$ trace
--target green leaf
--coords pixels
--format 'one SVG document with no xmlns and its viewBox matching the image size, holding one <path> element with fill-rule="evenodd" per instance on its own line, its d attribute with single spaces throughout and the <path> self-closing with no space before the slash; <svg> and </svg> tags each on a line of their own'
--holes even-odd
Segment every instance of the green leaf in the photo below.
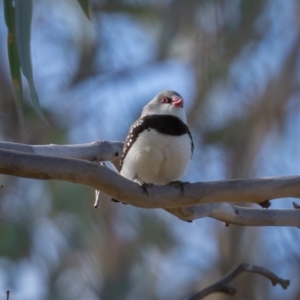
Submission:
<svg viewBox="0 0 300 300">
<path fill-rule="evenodd" d="M 16 32 L 18 51 L 20 59 L 22 72 L 27 79 L 30 90 L 30 98 L 33 106 L 36 111 L 41 118 L 48 124 L 44 116 L 40 106 L 38 96 L 35 87 L 33 77 L 32 65 L 31 60 L 31 53 L 30 46 L 31 34 L 32 6 L 32 0 L 15 0 L 15 20 Z"/>
<path fill-rule="evenodd" d="M 20 67 L 21 69 L 17 46 L 15 32 L 15 12 L 12 0 L 4 0 L 4 10 L 5 20 L 8 30 L 7 41 L 7 45 L 9 64 L 11 78 L 15 97 L 18 108 L 22 111 L 22 100 L 23 96 L 22 91 L 22 81 Z"/>
<path fill-rule="evenodd" d="M 84 12 L 88 19 L 90 19 L 89 10 L 89 1 L 87 0 L 78 0 L 78 2 Z"/>
</svg>

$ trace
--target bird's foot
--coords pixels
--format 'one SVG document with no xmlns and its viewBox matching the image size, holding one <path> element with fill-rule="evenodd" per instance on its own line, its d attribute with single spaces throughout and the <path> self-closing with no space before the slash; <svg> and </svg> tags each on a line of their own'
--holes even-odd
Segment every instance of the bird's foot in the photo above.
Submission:
<svg viewBox="0 0 300 300">
<path fill-rule="evenodd" d="M 148 189 L 150 187 L 154 185 L 151 183 L 147 183 L 137 178 L 136 179 L 132 180 L 136 183 L 140 185 L 143 189 L 143 190 L 147 196 L 149 196 Z"/>
<path fill-rule="evenodd" d="M 258 203 L 262 208 L 266 208 L 267 209 L 271 206 L 271 202 L 269 200 L 265 200 L 265 201 Z"/>
<path fill-rule="evenodd" d="M 120 201 L 115 199 L 116 198 L 112 198 L 111 201 L 117 203 L 121 202 Z M 127 205 L 129 204 L 122 202 L 122 204 Z"/>
<path fill-rule="evenodd" d="M 168 184 L 174 186 L 178 188 L 180 188 L 181 194 L 184 195 L 185 193 L 185 188 L 183 188 L 187 185 L 191 185 L 190 184 L 189 182 L 184 182 L 177 180 L 176 181 L 172 181 Z"/>
</svg>

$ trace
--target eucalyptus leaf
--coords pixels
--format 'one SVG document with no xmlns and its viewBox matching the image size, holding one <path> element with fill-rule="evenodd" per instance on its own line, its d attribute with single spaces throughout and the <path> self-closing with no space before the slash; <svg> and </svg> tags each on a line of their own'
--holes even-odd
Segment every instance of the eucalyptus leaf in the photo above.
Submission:
<svg viewBox="0 0 300 300">
<path fill-rule="evenodd" d="M 16 32 L 18 51 L 20 59 L 22 72 L 27 79 L 30 90 L 30 98 L 33 106 L 36 111 L 41 118 L 48 124 L 44 116 L 40 106 L 38 96 L 34 84 L 32 67 L 30 43 L 31 39 L 31 30 L 32 12 L 33 8 L 32 4 L 32 0 L 15 0 L 15 20 Z"/>
<path fill-rule="evenodd" d="M 22 111 L 22 100 L 23 96 L 22 89 L 22 82 L 20 60 L 19 58 L 15 32 L 15 11 L 12 0 L 4 0 L 4 12 L 5 20 L 8 30 L 7 41 L 7 45 L 9 64 L 11 78 L 15 97 L 18 108 Z"/>
<path fill-rule="evenodd" d="M 89 8 L 89 1 L 87 0 L 78 0 L 78 2 L 84 12 L 88 19 L 90 19 Z"/>
</svg>

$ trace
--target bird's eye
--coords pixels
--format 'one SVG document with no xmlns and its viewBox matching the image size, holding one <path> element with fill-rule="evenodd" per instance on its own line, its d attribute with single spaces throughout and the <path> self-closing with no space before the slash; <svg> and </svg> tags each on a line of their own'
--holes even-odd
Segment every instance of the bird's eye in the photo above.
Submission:
<svg viewBox="0 0 300 300">
<path fill-rule="evenodd" d="M 164 103 L 171 103 L 172 101 L 172 99 L 167 97 L 163 97 L 165 98 L 162 98 L 161 102 Z"/>
</svg>

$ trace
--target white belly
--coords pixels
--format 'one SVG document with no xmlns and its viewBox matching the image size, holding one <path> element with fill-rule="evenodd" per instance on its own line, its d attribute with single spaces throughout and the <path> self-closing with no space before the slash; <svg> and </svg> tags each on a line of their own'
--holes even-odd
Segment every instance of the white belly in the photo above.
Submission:
<svg viewBox="0 0 300 300">
<path fill-rule="evenodd" d="M 191 141 L 188 134 L 181 136 L 172 136 L 161 134 L 154 130 L 146 130 L 142 133 L 141 133 L 135 142 L 131 147 L 125 158 L 120 174 L 125 177 L 131 180 L 138 178 L 145 182 L 161 185 L 167 184 L 172 181 L 180 180 L 185 172 L 191 158 Z"/>
</svg>

